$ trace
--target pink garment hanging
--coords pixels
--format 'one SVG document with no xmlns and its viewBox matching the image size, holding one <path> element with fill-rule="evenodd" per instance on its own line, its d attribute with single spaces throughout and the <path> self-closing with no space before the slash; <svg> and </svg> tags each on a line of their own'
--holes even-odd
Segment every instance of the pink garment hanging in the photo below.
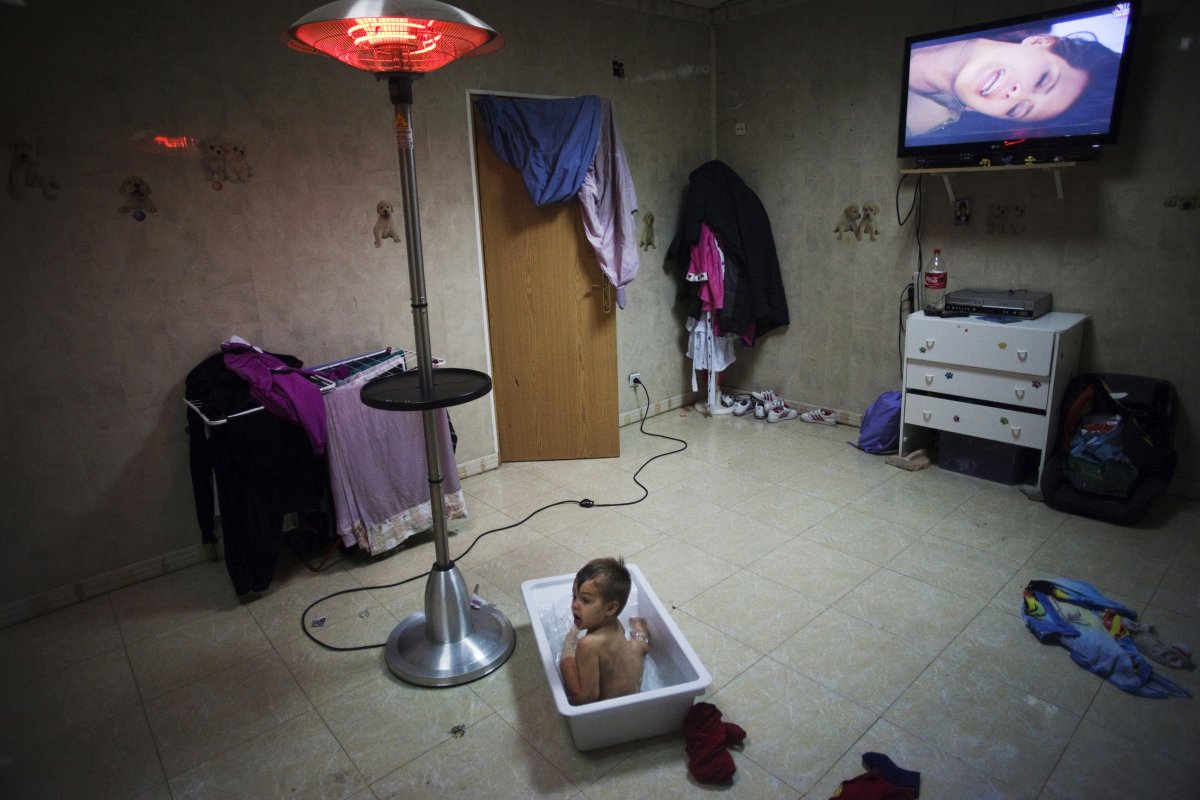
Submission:
<svg viewBox="0 0 1200 800">
<path fill-rule="evenodd" d="M 706 223 L 701 223 L 701 232 L 699 241 L 692 247 L 687 280 L 698 283 L 698 295 L 701 301 L 701 311 L 717 312 L 724 307 L 724 258 L 716 236 Z"/>
<path fill-rule="evenodd" d="M 594 249 L 600 268 L 615 288 L 617 306 L 623 309 L 626 304 L 625 286 L 635 280 L 640 264 L 634 216 L 637 209 L 636 193 L 624 150 L 612 113 L 610 100 L 601 98 L 600 135 L 593 164 L 588 170 L 578 194 L 585 234 Z"/>
<path fill-rule="evenodd" d="M 356 545 L 373 556 L 392 549 L 412 535 L 432 527 L 432 512 L 425 457 L 422 413 L 378 410 L 362 403 L 360 395 L 363 382 L 396 366 L 404 357 L 399 355 L 377 367 L 356 375 L 355 379 L 324 394 L 329 423 L 328 454 L 331 492 L 334 504 L 337 533 L 346 546 Z M 445 410 L 437 411 L 437 422 L 445 515 L 448 520 L 465 518 L 467 514 Z"/>
</svg>

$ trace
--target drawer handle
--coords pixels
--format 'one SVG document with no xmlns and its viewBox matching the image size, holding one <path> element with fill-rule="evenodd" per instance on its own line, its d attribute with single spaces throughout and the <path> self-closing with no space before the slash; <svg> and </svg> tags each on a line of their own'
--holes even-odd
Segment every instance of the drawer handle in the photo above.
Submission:
<svg viewBox="0 0 1200 800">
<path fill-rule="evenodd" d="M 935 378 L 934 374 L 929 373 L 925 373 L 925 380 L 926 384 L 932 384 Z"/>
<path fill-rule="evenodd" d="M 935 340 L 931 338 L 927 338 L 925 341 L 926 347 L 928 350 L 934 346 Z"/>
<path fill-rule="evenodd" d="M 924 410 L 922 413 L 923 419 L 927 421 L 931 419 L 933 413 L 929 410 Z"/>
<path fill-rule="evenodd" d="M 1020 439 L 1021 430 L 1021 426 L 1014 426 L 1011 428 L 1013 439 Z"/>
<path fill-rule="evenodd" d="M 1025 395 L 1025 389 L 1017 386 L 1015 389 L 1015 394 L 1018 399 L 1023 399 Z"/>
<path fill-rule="evenodd" d="M 1024 361 L 1026 360 L 1028 355 L 1028 351 L 1024 350 L 1018 350 L 1017 353 L 1019 360 Z"/>
</svg>

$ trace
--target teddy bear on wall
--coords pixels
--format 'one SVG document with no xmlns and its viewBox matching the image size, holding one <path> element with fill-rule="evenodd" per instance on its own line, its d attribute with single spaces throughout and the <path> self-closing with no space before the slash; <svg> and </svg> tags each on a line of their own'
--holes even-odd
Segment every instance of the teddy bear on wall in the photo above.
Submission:
<svg viewBox="0 0 1200 800">
<path fill-rule="evenodd" d="M 394 229 L 394 209 L 393 204 L 385 200 L 377 202 L 377 220 L 373 228 L 374 246 L 380 249 L 382 240 L 389 238 L 398 243 L 401 239 Z"/>
<path fill-rule="evenodd" d="M 855 236 L 856 240 L 861 240 L 865 234 L 868 236 L 870 241 L 876 241 L 878 233 L 876 218 L 879 212 L 878 206 L 871 203 L 867 203 L 862 206 L 861 219 L 855 229 Z"/>
<path fill-rule="evenodd" d="M 855 234 L 857 228 L 858 222 L 862 216 L 858 205 L 852 204 L 847 206 L 843 210 L 842 217 L 833 231 L 837 234 L 838 241 L 842 241 L 844 233 Z"/>
</svg>

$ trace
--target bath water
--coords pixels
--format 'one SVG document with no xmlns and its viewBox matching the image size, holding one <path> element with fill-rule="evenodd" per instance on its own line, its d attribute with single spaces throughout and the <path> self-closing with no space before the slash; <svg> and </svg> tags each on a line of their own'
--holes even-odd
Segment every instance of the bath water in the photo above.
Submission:
<svg viewBox="0 0 1200 800">
<path fill-rule="evenodd" d="M 560 662 L 563 642 L 573 623 L 570 607 L 572 598 L 568 595 L 549 606 L 541 606 L 538 612 L 556 667 Z M 641 691 L 648 691 L 684 682 L 672 663 L 661 663 L 653 646 L 644 661 Z M 631 593 L 630 600 L 620 616 L 621 623 L 629 630 L 628 616 L 638 616 L 635 595 Z"/>
</svg>

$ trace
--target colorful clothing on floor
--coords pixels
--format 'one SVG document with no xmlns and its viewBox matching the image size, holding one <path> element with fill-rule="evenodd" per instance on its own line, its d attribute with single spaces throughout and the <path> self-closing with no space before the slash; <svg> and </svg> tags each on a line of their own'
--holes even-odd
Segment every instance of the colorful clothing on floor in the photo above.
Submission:
<svg viewBox="0 0 1200 800">
<path fill-rule="evenodd" d="M 1031 580 L 1024 590 L 1022 614 L 1027 627 L 1042 642 L 1058 643 L 1067 649 L 1075 663 L 1104 678 L 1122 690 L 1138 696 L 1156 698 L 1192 696 L 1188 690 L 1154 671 L 1140 652 L 1122 619 L 1137 621 L 1137 612 L 1102 594 L 1093 586 L 1081 580 Z"/>
</svg>

